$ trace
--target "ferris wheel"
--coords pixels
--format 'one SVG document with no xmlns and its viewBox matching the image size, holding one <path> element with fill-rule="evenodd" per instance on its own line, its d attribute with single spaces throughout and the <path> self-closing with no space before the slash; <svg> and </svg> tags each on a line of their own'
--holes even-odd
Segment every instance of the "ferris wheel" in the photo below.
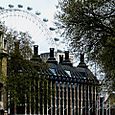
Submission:
<svg viewBox="0 0 115 115">
<path fill-rule="evenodd" d="M 44 18 L 44 19 L 39 18 L 40 13 L 38 12 L 32 13 L 32 9 L 31 7 L 27 7 L 27 8 L 28 9 L 24 10 L 22 5 L 18 5 L 18 8 L 14 8 L 14 6 L 12 5 L 7 5 L 10 7 L 6 9 L 2 7 L 0 7 L 0 21 L 4 23 L 7 27 L 15 30 L 17 25 L 21 27 L 18 27 L 19 31 L 22 31 L 22 27 L 24 27 L 27 29 L 23 30 L 31 33 L 32 30 L 33 32 L 36 36 L 36 41 L 34 40 L 36 43 L 37 40 L 38 44 L 39 45 L 43 45 L 43 43 L 47 43 L 46 42 L 51 45 L 52 44 L 54 44 L 54 40 L 52 34 L 52 33 L 48 27 L 47 24 L 48 20 Z M 7 23 L 9 19 L 12 23 L 12 25 L 8 25 Z M 43 41 L 46 40 L 45 42 Z M 33 25 L 33 29 L 32 27 Z M 41 36 L 42 34 L 42 38 Z"/>
</svg>

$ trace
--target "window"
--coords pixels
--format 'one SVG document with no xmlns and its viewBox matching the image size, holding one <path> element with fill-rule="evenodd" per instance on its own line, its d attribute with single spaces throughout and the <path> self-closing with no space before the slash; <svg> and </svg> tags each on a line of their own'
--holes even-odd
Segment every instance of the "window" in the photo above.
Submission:
<svg viewBox="0 0 115 115">
<path fill-rule="evenodd" d="M 56 74 L 56 70 L 54 68 L 50 68 L 50 70 L 55 76 Z"/>
<path fill-rule="evenodd" d="M 71 74 L 69 70 L 65 70 L 65 71 L 71 78 Z"/>
</svg>

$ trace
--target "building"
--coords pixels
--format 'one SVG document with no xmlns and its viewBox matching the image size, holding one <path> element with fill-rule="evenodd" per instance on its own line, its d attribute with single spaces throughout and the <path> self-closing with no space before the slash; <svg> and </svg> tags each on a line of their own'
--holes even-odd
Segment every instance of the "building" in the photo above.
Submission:
<svg viewBox="0 0 115 115">
<path fill-rule="evenodd" d="M 0 114 L 3 115 L 3 114 L 7 109 L 7 96 L 5 92 L 4 85 L 5 87 L 4 81 L 7 77 L 7 55 L 8 57 L 7 51 L 7 47 L 6 40 L 5 40 L 3 35 L 2 34 L 1 32 L 0 39 Z"/>
<path fill-rule="evenodd" d="M 29 97 L 23 98 L 24 101 L 17 105 L 16 106 L 16 114 L 30 114 L 51 115 L 96 115 L 97 111 L 98 91 L 98 81 L 97 79 L 88 68 L 84 61 L 84 54 L 81 54 L 80 61 L 79 65 L 76 67 L 73 66 L 69 58 L 69 52 L 65 50 L 64 59 L 62 55 L 59 56 L 59 62 L 55 59 L 54 54 L 54 48 L 50 48 L 50 55 L 48 59 L 45 63 L 49 64 L 48 65 L 48 68 L 41 71 L 43 72 L 39 74 L 39 69 L 38 72 L 38 76 L 34 79 L 33 80 L 31 88 L 32 93 L 37 92 L 36 96 L 31 95 L 30 99 Z M 37 64 L 38 64 L 43 61 L 42 60 L 38 54 L 38 47 L 36 44 L 34 47 L 34 54 L 31 60 L 34 64 L 35 62 L 35 69 L 37 68 Z M 4 110 L 10 109 L 10 111 L 11 112 L 7 113 L 11 115 L 14 114 L 14 105 L 10 105 L 9 108 L 5 108 L 5 106 L 4 105 Z M 4 98 L 7 100 L 7 97 Z M 3 70 L 7 71 L 6 69 Z M 48 97 L 49 95 L 49 98 L 45 98 Z M 7 67 L 7 65 L 4 66 Z"/>
<path fill-rule="evenodd" d="M 64 51 L 58 49 L 58 50 L 54 52 L 54 56 L 57 62 L 59 62 L 60 58 L 59 60 L 60 56 L 61 55 L 62 55 L 64 59 L 65 53 L 64 55 Z M 40 56 L 42 59 L 42 60 L 46 62 L 50 56 L 50 52 L 45 52 L 47 53 L 41 53 Z M 73 63 L 74 57 L 74 55 L 69 53 L 69 57 L 72 64 Z"/>
<path fill-rule="evenodd" d="M 84 62 L 84 56 L 85 55 L 81 54 L 80 62 L 78 66 L 77 67 L 73 67 L 72 64 L 69 59 L 69 53 L 67 50 L 65 53 L 65 57 L 64 61 L 62 56 L 60 56 L 60 61 L 58 65 L 54 57 L 54 50 L 52 47 L 50 50 L 50 57 L 47 62 L 48 63 L 50 64 L 50 69 L 54 75 L 54 77 L 52 77 L 51 81 L 53 81 L 54 86 L 51 87 L 55 87 L 56 92 L 55 97 L 52 101 L 51 107 L 53 108 L 49 111 L 51 111 L 52 115 L 56 114 L 63 115 L 85 115 L 94 115 L 96 114 L 97 102 L 97 98 L 98 94 L 97 91 L 98 81 L 94 75 L 93 75 Z M 53 110 L 58 110 L 56 111 Z"/>
<path fill-rule="evenodd" d="M 88 68 L 86 64 L 84 62 L 84 56 L 85 55 L 81 54 L 80 62 L 78 66 L 77 67 L 73 67 L 71 62 L 69 59 L 69 52 L 67 51 L 65 51 L 65 60 L 61 54 L 59 61 L 60 59 L 59 64 L 56 60 L 54 56 L 54 48 L 50 48 L 50 56 L 46 62 L 49 66 L 48 70 L 43 71 L 43 75 L 42 78 L 44 77 L 49 81 L 45 83 L 41 81 L 42 82 L 37 82 L 37 86 L 40 87 L 39 94 L 39 96 L 34 100 L 38 100 L 37 101 L 35 101 L 36 110 L 35 108 L 33 111 L 31 106 L 31 113 L 35 114 L 46 115 L 77 115 L 96 115 L 97 112 L 96 107 L 97 109 L 98 90 L 97 92 L 98 85 L 98 81 Z M 32 59 L 31 60 L 35 62 L 33 63 L 37 63 L 37 61 L 41 61 L 40 57 L 38 55 L 38 51 L 37 46 L 34 46 L 34 55 Z M 46 85 L 48 89 L 45 93 L 45 95 L 43 95 L 43 92 L 42 85 L 46 84 L 44 85 Z M 48 100 L 45 98 L 47 94 L 50 94 L 51 96 L 49 100 Z M 45 73 L 47 73 L 47 77 L 43 76 L 45 75 Z M 27 114 L 29 114 L 29 111 L 27 111 Z"/>
</svg>

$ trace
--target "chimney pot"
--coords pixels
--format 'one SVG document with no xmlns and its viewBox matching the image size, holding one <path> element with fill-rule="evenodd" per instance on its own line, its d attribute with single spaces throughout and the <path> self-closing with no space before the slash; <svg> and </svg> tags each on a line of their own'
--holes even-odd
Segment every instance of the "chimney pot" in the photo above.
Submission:
<svg viewBox="0 0 115 115">
<path fill-rule="evenodd" d="M 59 63 L 62 63 L 63 61 L 63 55 L 59 55 Z"/>
<path fill-rule="evenodd" d="M 38 55 L 38 45 L 34 45 L 34 55 Z"/>
<path fill-rule="evenodd" d="M 69 60 L 69 51 L 65 51 L 65 60 Z"/>
<path fill-rule="evenodd" d="M 83 63 L 84 63 L 84 53 L 81 53 L 80 56 L 80 62 Z"/>
<path fill-rule="evenodd" d="M 48 60 L 47 61 L 48 63 L 52 63 L 57 64 L 57 62 L 55 58 L 54 57 L 54 48 L 50 48 L 50 56 Z"/>
<path fill-rule="evenodd" d="M 54 58 L 54 48 L 50 48 L 50 57 L 53 58 Z"/>
<path fill-rule="evenodd" d="M 17 41 L 14 43 L 15 47 L 15 52 L 19 52 L 19 47 L 20 41 Z"/>
<path fill-rule="evenodd" d="M 69 51 L 65 51 L 65 59 L 62 63 L 63 65 L 67 65 L 72 66 L 72 64 L 69 59 Z"/>
</svg>

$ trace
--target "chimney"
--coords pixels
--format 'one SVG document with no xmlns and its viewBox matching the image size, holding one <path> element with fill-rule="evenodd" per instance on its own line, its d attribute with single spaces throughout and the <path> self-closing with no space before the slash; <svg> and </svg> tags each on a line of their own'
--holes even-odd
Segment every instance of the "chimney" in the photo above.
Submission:
<svg viewBox="0 0 115 115">
<path fill-rule="evenodd" d="M 34 53 L 31 59 L 31 61 L 33 61 L 37 63 L 38 62 L 42 62 L 42 58 L 41 60 L 40 55 L 38 55 L 38 48 L 39 46 L 38 45 L 34 45 L 33 47 L 34 51 Z"/>
<path fill-rule="evenodd" d="M 38 45 L 34 45 L 34 55 L 36 55 L 37 57 L 38 53 Z"/>
<path fill-rule="evenodd" d="M 54 57 L 54 48 L 50 48 L 50 56 L 47 61 L 47 63 L 52 63 L 57 64 L 57 62 L 55 58 Z"/>
<path fill-rule="evenodd" d="M 84 53 L 80 53 L 80 62 L 83 63 L 84 63 Z"/>
<path fill-rule="evenodd" d="M 18 55 L 19 51 L 19 44 L 20 44 L 19 40 L 15 42 L 14 41 L 15 49 L 15 53 L 17 53 Z"/>
<path fill-rule="evenodd" d="M 81 67 L 86 68 L 87 66 L 84 61 L 84 53 L 80 53 L 80 62 L 78 66 L 79 67 Z"/>
<path fill-rule="evenodd" d="M 72 66 L 72 63 L 70 62 L 69 55 L 69 51 L 65 51 L 65 59 L 62 63 L 63 65 L 67 65 Z"/>
<path fill-rule="evenodd" d="M 69 62 L 69 51 L 65 51 L 65 60 L 68 60 Z"/>
<path fill-rule="evenodd" d="M 53 58 L 54 58 L 54 48 L 50 48 L 50 57 Z"/>
<path fill-rule="evenodd" d="M 62 64 L 63 60 L 63 55 L 59 55 L 59 63 Z"/>
</svg>

